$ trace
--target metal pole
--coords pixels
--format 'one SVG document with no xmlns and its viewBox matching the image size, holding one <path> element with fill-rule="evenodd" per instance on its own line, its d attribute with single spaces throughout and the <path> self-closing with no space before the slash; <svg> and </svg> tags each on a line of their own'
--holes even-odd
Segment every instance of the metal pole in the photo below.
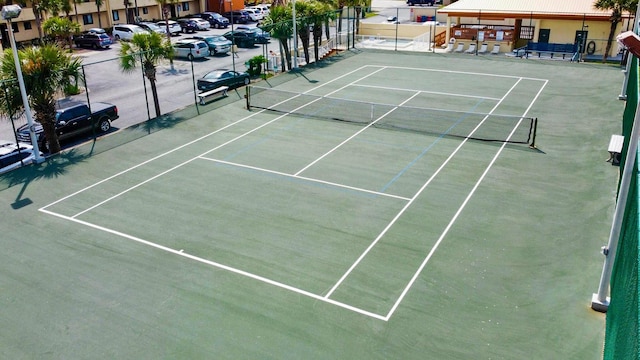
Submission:
<svg viewBox="0 0 640 360">
<path fill-rule="evenodd" d="M 297 33 L 296 9 L 295 11 L 296 4 L 295 0 L 292 1 L 292 5 L 293 37 L 293 45 L 294 49 L 293 54 L 293 69 L 297 69 L 298 67 L 297 57 L 298 57 Z"/>
<path fill-rule="evenodd" d="M 18 81 L 27 120 L 31 142 L 34 150 L 35 159 L 33 160 L 37 163 L 42 163 L 45 159 L 39 155 L 40 153 L 34 129 L 33 119 L 27 95 L 21 68 L 14 36 L 11 19 L 6 19 L 8 23 L 10 41 L 14 59 Z"/>
</svg>

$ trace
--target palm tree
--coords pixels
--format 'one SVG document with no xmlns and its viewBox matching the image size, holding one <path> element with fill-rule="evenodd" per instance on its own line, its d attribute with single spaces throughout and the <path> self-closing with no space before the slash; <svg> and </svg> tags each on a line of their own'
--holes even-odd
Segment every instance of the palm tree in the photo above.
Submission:
<svg viewBox="0 0 640 360">
<path fill-rule="evenodd" d="M 305 58 L 305 62 L 308 64 L 310 61 L 309 49 L 310 39 L 310 27 L 313 23 L 313 7 L 311 2 L 303 1 L 305 2 L 300 1 L 295 3 L 296 10 L 296 14 L 299 14 L 296 19 L 297 21 L 296 27 L 298 34 L 296 35 L 300 38 Z"/>
<path fill-rule="evenodd" d="M 43 29 L 45 33 L 51 35 L 64 47 L 65 43 L 69 46 L 70 52 L 72 48 L 72 43 L 71 39 L 72 35 L 80 31 L 80 25 L 66 18 L 53 17 L 46 20 L 43 24 Z"/>
<path fill-rule="evenodd" d="M 62 6 L 59 0 L 32 0 L 32 8 L 40 42 L 42 42 L 43 38 L 43 34 L 42 25 L 44 17 L 44 14 L 48 12 L 56 16 L 59 12 Z"/>
<path fill-rule="evenodd" d="M 291 52 L 288 45 L 289 39 L 293 36 L 292 15 L 292 10 L 291 6 L 278 6 L 272 5 L 268 16 L 264 19 L 262 28 L 266 31 L 270 32 L 272 37 L 278 39 L 282 56 L 281 68 L 282 72 L 292 68 L 291 59 Z"/>
<path fill-rule="evenodd" d="M 60 146 L 55 129 L 56 100 L 57 96 L 72 84 L 82 78 L 81 70 L 82 64 L 81 59 L 72 57 L 56 44 L 46 44 L 38 47 L 29 47 L 18 51 L 26 90 L 29 98 L 29 102 L 35 114 L 35 120 L 40 123 L 43 127 L 48 149 L 52 154 L 60 152 Z M 16 78 L 16 73 L 15 63 L 11 49 L 6 49 L 2 55 L 0 75 L 3 79 Z M 18 94 L 10 98 L 20 98 L 18 87 L 13 87 L 6 90 Z"/>
<path fill-rule="evenodd" d="M 611 24 L 605 51 L 603 55 L 603 64 L 609 55 L 618 23 L 620 23 L 622 19 L 622 14 L 625 12 L 634 13 L 637 8 L 638 0 L 595 0 L 594 7 L 601 10 L 611 10 L 610 22 Z"/>
<path fill-rule="evenodd" d="M 165 39 L 158 33 L 153 32 L 151 33 L 139 33 L 135 34 L 130 42 L 123 42 L 120 52 L 121 58 L 120 67 L 123 72 L 132 72 L 140 62 L 144 75 L 150 81 L 156 116 L 158 118 L 161 114 L 156 84 L 156 68 L 159 62 L 163 59 L 173 59 L 173 49 L 169 40 Z"/>
</svg>

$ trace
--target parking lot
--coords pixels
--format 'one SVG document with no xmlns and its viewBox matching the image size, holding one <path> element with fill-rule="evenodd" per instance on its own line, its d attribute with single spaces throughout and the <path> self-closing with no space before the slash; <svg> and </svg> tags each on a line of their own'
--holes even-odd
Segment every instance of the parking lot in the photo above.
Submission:
<svg viewBox="0 0 640 360">
<path fill-rule="evenodd" d="M 88 90 L 71 98 L 75 100 L 86 101 L 99 101 L 111 103 L 118 107 L 120 118 L 112 124 L 115 130 L 143 122 L 155 116 L 148 80 L 143 78 L 140 70 L 125 76 L 119 68 L 118 58 L 121 46 L 119 42 L 115 42 L 109 49 L 95 50 L 74 48 L 74 56 L 82 57 Z M 278 41 L 273 39 L 270 43 L 249 48 L 238 48 L 235 58 L 231 53 L 214 55 L 192 61 L 182 58 L 176 58 L 172 64 L 164 59 L 157 67 L 157 87 L 162 115 L 195 103 L 195 81 L 209 71 L 216 69 L 235 69 L 240 72 L 247 71 L 245 63 L 254 56 L 268 54 L 270 50 L 278 52 Z M 193 34 L 181 34 L 171 38 L 172 42 L 198 35 L 221 35 L 232 30 L 230 25 L 227 29 L 211 29 Z M 0 139 L 14 140 L 12 127 L 9 122 L 0 122 Z M 256 27 L 255 23 L 251 23 L 247 26 Z"/>
</svg>

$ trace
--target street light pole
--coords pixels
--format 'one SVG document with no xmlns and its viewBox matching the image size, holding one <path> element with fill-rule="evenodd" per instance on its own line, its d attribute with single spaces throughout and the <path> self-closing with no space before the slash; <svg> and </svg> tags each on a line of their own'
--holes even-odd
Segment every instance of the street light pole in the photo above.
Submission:
<svg viewBox="0 0 640 360">
<path fill-rule="evenodd" d="M 236 55 L 237 57 L 237 49 L 235 41 L 234 23 L 233 4 L 233 0 L 226 0 L 229 4 L 229 11 L 231 15 L 231 24 L 232 50 L 231 48 L 232 56 L 232 67 L 234 72 L 236 71 L 235 60 Z"/>
<path fill-rule="evenodd" d="M 297 69 L 298 67 L 298 53 L 297 34 L 296 13 L 296 4 L 295 0 L 293 0 L 292 3 L 293 35 L 293 65 L 293 69 Z"/>
<path fill-rule="evenodd" d="M 30 106 L 29 104 L 21 68 L 14 36 L 11 19 L 16 18 L 21 14 L 21 7 L 18 5 L 5 5 L 1 10 L 2 18 L 8 22 L 9 37 L 14 59 L 17 76 L 22 99 L 25 110 L 30 137 L 34 152 L 35 157 L 34 162 L 37 163 L 42 163 L 45 159 L 39 155 L 40 153 L 34 129 L 33 119 Z"/>
</svg>

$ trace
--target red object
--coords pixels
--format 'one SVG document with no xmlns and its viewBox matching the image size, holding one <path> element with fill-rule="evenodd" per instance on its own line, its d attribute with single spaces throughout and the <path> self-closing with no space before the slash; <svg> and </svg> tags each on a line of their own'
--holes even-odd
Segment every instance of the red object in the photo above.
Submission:
<svg viewBox="0 0 640 360">
<path fill-rule="evenodd" d="M 640 57 L 640 38 L 632 31 L 628 31 L 616 36 L 616 40 L 626 48 L 630 52 L 636 56 L 636 57 Z"/>
</svg>

